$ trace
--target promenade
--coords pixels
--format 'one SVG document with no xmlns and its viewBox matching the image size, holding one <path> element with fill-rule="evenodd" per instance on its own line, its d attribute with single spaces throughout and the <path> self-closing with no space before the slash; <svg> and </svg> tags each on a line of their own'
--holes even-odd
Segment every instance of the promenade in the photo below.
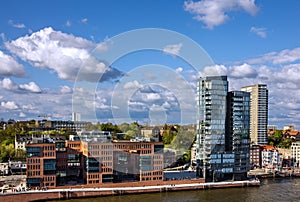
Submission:
<svg viewBox="0 0 300 202">
<path fill-rule="evenodd" d="M 74 198 L 96 197 L 103 196 L 131 194 L 153 193 L 158 192 L 179 191 L 196 190 L 200 190 L 221 188 L 244 187 L 256 186 L 260 186 L 260 180 L 248 180 L 246 181 L 231 181 L 221 182 L 199 183 L 191 183 L 194 181 L 190 181 L 190 183 L 184 183 L 182 184 L 177 182 L 176 184 L 171 181 L 168 181 L 168 184 L 151 186 L 122 187 L 117 184 L 113 185 L 116 187 L 106 187 L 84 188 L 65 188 L 51 189 L 43 191 L 33 190 L 19 192 L 3 193 L 0 196 L 0 201 L 10 202 L 19 201 L 32 201 L 51 200 L 58 199 L 62 200 Z"/>
</svg>

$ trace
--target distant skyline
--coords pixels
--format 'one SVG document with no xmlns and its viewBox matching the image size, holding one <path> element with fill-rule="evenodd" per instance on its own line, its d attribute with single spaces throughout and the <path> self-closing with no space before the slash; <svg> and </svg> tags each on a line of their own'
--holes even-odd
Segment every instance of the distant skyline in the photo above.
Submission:
<svg viewBox="0 0 300 202">
<path fill-rule="evenodd" d="M 196 82 L 198 78 L 206 73 L 216 72 L 220 75 L 228 75 L 229 90 L 240 90 L 241 87 L 260 83 L 267 84 L 269 91 L 269 125 L 278 125 L 279 129 L 286 125 L 295 125 L 295 129 L 300 129 L 300 46 L 299 12 L 300 2 L 295 0 L 286 1 L 248 0 L 231 0 L 173 1 L 131 0 L 123 1 L 107 0 L 95 1 L 45 0 L 17 1 L 2 2 L 0 10 L 0 118 L 17 120 L 38 119 L 46 114 L 52 120 L 59 119 L 72 120 L 72 104 L 75 83 L 79 70 L 83 72 L 87 82 L 95 83 L 94 72 L 103 74 L 93 95 L 95 100 L 82 100 L 82 106 L 89 108 L 95 107 L 98 121 L 118 123 L 127 120 L 120 114 L 114 114 L 114 110 L 119 110 L 118 103 L 113 102 L 117 92 L 129 93 L 127 102 L 130 118 L 141 123 L 155 124 L 161 122 L 175 123 L 181 121 L 182 111 L 187 111 L 186 115 L 191 117 L 183 123 L 194 122 L 196 106 L 192 106 L 195 101 L 192 96 L 190 102 L 181 98 L 171 90 L 186 84 L 195 92 Z M 131 53 L 118 59 L 108 67 L 105 62 L 93 61 L 83 68 L 87 58 L 91 59 L 96 47 L 105 53 L 108 43 L 114 44 L 111 38 L 129 31 L 143 28 L 157 28 L 173 31 L 189 38 L 199 44 L 212 60 L 212 65 L 205 67 L 198 72 L 185 61 L 176 55 L 183 53 L 187 45 L 183 43 L 171 43 L 161 47 L 162 51 L 145 50 Z M 137 78 L 136 73 L 142 73 L 150 80 L 159 76 L 164 77 L 163 86 L 156 82 L 147 85 Z M 182 96 L 189 95 L 185 89 Z M 125 90 L 120 90 L 121 82 Z M 198 55 L 191 50 L 191 55 Z M 89 118 L 82 115 L 82 120 Z M 139 89 L 132 92 L 128 89 Z"/>
</svg>

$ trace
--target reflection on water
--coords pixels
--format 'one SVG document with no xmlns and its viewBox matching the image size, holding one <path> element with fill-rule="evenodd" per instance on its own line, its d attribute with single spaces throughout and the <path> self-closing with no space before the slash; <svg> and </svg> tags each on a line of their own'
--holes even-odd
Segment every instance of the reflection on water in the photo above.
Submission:
<svg viewBox="0 0 300 202">
<path fill-rule="evenodd" d="M 271 201 L 300 201 L 300 179 L 285 178 L 287 179 L 267 179 L 262 181 L 262 185 L 259 187 L 239 188 L 219 189 L 208 190 L 188 191 L 169 192 L 150 194 L 145 194 L 127 195 L 119 196 L 99 197 L 95 198 L 79 199 L 67 200 L 67 202 L 72 202 L 70 201 L 79 202 L 181 202 L 214 201 L 218 201 L 222 202 L 227 201 L 233 202 L 244 201 L 253 201 L 258 202 L 262 201 L 266 202 Z"/>
</svg>

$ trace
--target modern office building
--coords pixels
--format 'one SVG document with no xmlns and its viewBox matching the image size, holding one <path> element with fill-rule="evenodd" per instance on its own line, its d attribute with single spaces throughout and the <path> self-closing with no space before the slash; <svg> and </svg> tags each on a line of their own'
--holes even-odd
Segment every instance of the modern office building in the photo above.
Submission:
<svg viewBox="0 0 300 202">
<path fill-rule="evenodd" d="M 198 111 L 196 147 L 196 156 L 198 167 L 200 167 L 199 175 L 203 175 L 206 179 L 207 175 L 213 175 L 205 173 L 213 170 L 210 164 L 211 154 L 221 153 L 225 151 L 225 131 L 226 109 L 226 98 L 228 90 L 228 85 L 227 76 L 214 76 L 210 77 L 200 78 L 197 87 L 197 107 Z"/>
<path fill-rule="evenodd" d="M 267 144 L 267 136 L 268 114 L 268 92 L 267 85 L 265 84 L 255 84 L 257 85 L 246 86 L 241 88 L 241 90 L 246 92 L 250 92 L 250 138 L 252 143 L 257 144 L 263 144 L 263 145 Z"/>
<path fill-rule="evenodd" d="M 28 187 L 56 187 L 56 152 L 55 143 L 50 139 L 43 139 L 43 142 L 39 143 L 27 144 L 26 147 L 26 152 L 27 156 L 26 160 L 27 168 L 26 177 Z"/>
<path fill-rule="evenodd" d="M 162 142 L 138 142 L 124 141 L 112 142 L 108 131 L 99 136 L 97 132 L 94 138 L 93 135 L 84 139 L 69 141 L 64 141 L 48 138 L 43 138 L 42 141 L 34 141 L 26 145 L 27 159 L 26 157 L 27 167 L 27 187 L 46 187 L 53 188 L 60 185 L 89 184 L 97 184 L 117 182 L 150 181 L 163 181 L 164 154 L 163 149 L 164 147 Z M 108 138 L 104 142 L 104 136 Z M 98 137 L 100 141 L 94 140 Z"/>
</svg>

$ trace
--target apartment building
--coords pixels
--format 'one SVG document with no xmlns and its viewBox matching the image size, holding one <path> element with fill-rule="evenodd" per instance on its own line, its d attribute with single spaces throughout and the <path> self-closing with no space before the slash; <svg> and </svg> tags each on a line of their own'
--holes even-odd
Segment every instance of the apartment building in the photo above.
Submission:
<svg viewBox="0 0 300 202">
<path fill-rule="evenodd" d="M 293 163 L 294 166 L 296 167 L 300 167 L 300 142 L 296 141 L 298 142 L 293 142 L 291 146 L 291 156 Z"/>
<path fill-rule="evenodd" d="M 267 145 L 262 147 L 264 148 L 263 149 L 261 153 L 262 159 L 262 167 L 267 168 L 273 169 L 278 168 L 279 165 L 280 167 L 280 156 L 279 151 L 275 148 L 277 147 Z"/>
<path fill-rule="evenodd" d="M 255 84 L 257 85 L 246 86 L 241 88 L 242 91 L 249 92 L 250 94 L 250 138 L 252 143 L 257 144 L 261 144 L 266 145 L 267 143 L 267 136 L 268 114 L 268 92 L 267 85 L 265 84 Z"/>
</svg>

